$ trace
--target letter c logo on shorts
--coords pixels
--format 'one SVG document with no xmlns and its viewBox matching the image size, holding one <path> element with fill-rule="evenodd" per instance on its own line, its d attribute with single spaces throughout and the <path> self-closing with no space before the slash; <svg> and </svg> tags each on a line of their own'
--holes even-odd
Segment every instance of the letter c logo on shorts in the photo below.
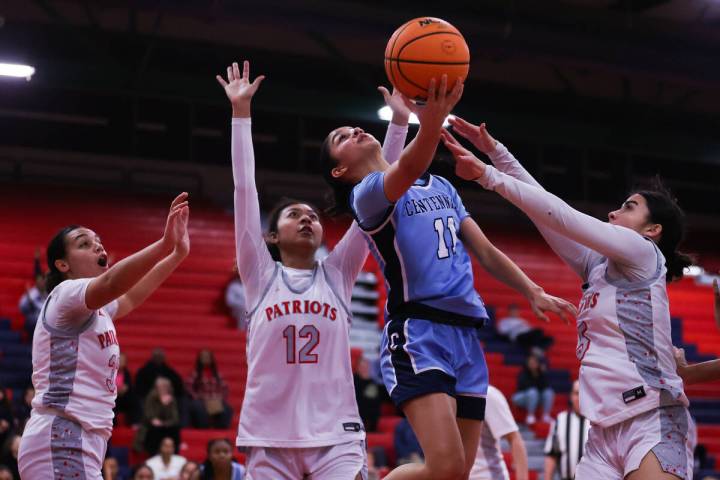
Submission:
<svg viewBox="0 0 720 480">
<path fill-rule="evenodd" d="M 390 336 L 390 344 L 389 348 L 392 352 L 396 350 L 398 346 L 397 341 L 399 338 L 399 334 L 397 333 L 392 333 Z"/>
</svg>

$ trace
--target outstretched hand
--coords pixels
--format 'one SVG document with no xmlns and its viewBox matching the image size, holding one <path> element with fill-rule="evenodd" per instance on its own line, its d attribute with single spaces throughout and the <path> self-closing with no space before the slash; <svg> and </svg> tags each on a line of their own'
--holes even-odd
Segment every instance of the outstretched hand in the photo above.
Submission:
<svg viewBox="0 0 720 480">
<path fill-rule="evenodd" d="M 457 139 L 444 128 L 441 132 L 441 138 L 444 144 L 452 154 L 456 161 L 455 171 L 458 176 L 466 180 L 475 180 L 483 176 L 487 165 L 476 157 L 475 155 L 459 143 Z"/>
<path fill-rule="evenodd" d="M 383 96 L 385 103 L 393 111 L 392 122 L 393 124 L 404 126 L 408 124 L 410 115 L 412 112 L 412 107 L 414 104 L 395 88 L 393 88 L 392 94 L 383 86 L 379 86 L 378 89 Z"/>
<path fill-rule="evenodd" d="M 448 78 L 445 74 L 440 77 L 439 86 L 434 78 L 430 80 L 427 99 L 425 105 L 421 106 L 408 101 L 411 111 L 417 115 L 421 126 L 425 126 L 431 128 L 441 128 L 445 120 L 462 96 L 464 85 L 460 77 L 456 80 L 451 90 L 448 93 Z"/>
<path fill-rule="evenodd" d="M 451 116 L 448 120 L 454 131 L 471 142 L 476 148 L 485 154 L 488 155 L 494 151 L 497 145 L 497 141 L 489 134 L 486 128 L 486 124 L 482 122 L 479 126 L 471 123 L 457 116 Z"/>
<path fill-rule="evenodd" d="M 217 81 L 224 89 L 226 94 L 232 105 L 234 117 L 250 117 L 250 103 L 252 98 L 257 91 L 265 76 L 261 75 L 255 78 L 254 82 L 250 82 L 250 66 L 249 61 L 244 61 L 242 75 L 241 75 L 237 61 L 227 68 L 227 81 L 220 75 L 216 76 Z"/>
<path fill-rule="evenodd" d="M 557 314 L 566 324 L 570 324 L 570 318 L 577 316 L 577 308 L 572 304 L 565 300 L 548 294 L 543 291 L 532 296 L 529 300 L 533 311 L 536 317 L 546 322 L 550 322 L 545 312 L 551 312 Z"/>
<path fill-rule="evenodd" d="M 181 255 L 185 256 L 189 253 L 190 243 L 188 229 L 189 210 L 188 193 L 184 191 L 174 199 L 170 207 L 162 240 L 168 251 L 173 251 Z"/>
</svg>

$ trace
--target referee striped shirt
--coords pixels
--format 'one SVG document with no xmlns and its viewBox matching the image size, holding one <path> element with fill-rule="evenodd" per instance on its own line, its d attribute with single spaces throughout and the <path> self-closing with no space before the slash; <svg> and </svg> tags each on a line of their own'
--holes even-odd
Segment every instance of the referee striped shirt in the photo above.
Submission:
<svg viewBox="0 0 720 480">
<path fill-rule="evenodd" d="M 545 455 L 557 458 L 557 469 L 560 474 L 560 478 L 564 480 L 573 480 L 576 468 L 584 452 L 585 443 L 586 443 L 590 426 L 590 422 L 584 417 L 571 411 L 563 411 L 558 414 L 557 418 L 552 425 L 545 444 Z"/>
</svg>

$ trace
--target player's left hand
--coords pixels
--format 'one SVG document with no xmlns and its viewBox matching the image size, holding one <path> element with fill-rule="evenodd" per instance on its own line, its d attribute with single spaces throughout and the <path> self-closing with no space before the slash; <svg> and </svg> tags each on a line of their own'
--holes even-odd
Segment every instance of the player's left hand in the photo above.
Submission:
<svg viewBox="0 0 720 480">
<path fill-rule="evenodd" d="M 470 151 L 460 144 L 456 138 L 447 130 L 443 128 L 441 132 L 441 138 L 444 144 L 452 154 L 456 161 L 455 172 L 461 178 L 472 181 L 476 180 L 484 175 L 487 165 L 479 159 Z"/>
<path fill-rule="evenodd" d="M 536 317 L 548 323 L 549 319 L 544 312 L 551 312 L 557 314 L 566 324 L 570 324 L 570 318 L 577 316 L 577 310 L 575 306 L 566 300 L 548 294 L 543 291 L 540 291 L 529 298 L 530 305 Z"/>
<path fill-rule="evenodd" d="M 688 366 L 687 361 L 685 355 L 684 349 L 675 347 L 673 345 L 673 352 L 677 370 L 680 370 Z"/>
<path fill-rule="evenodd" d="M 379 86 L 378 89 L 383 96 L 385 103 L 393 111 L 392 121 L 394 124 L 404 126 L 408 125 L 410 115 L 412 112 L 409 104 L 411 103 L 395 88 L 393 88 L 392 94 L 383 86 Z"/>
</svg>

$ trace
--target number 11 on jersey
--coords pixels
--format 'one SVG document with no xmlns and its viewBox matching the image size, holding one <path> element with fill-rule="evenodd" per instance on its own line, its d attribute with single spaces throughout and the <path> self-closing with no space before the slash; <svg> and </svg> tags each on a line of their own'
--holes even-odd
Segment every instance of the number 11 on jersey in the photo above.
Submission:
<svg viewBox="0 0 720 480">
<path fill-rule="evenodd" d="M 447 245 L 444 233 L 445 225 L 442 218 L 435 219 L 434 223 L 434 227 L 438 235 L 438 244 L 437 255 L 439 259 L 443 259 L 449 257 L 451 250 L 453 254 L 455 254 L 457 241 L 457 234 L 455 221 L 454 217 L 447 217 L 447 227 L 450 232 L 452 241 L 452 245 Z"/>
</svg>

